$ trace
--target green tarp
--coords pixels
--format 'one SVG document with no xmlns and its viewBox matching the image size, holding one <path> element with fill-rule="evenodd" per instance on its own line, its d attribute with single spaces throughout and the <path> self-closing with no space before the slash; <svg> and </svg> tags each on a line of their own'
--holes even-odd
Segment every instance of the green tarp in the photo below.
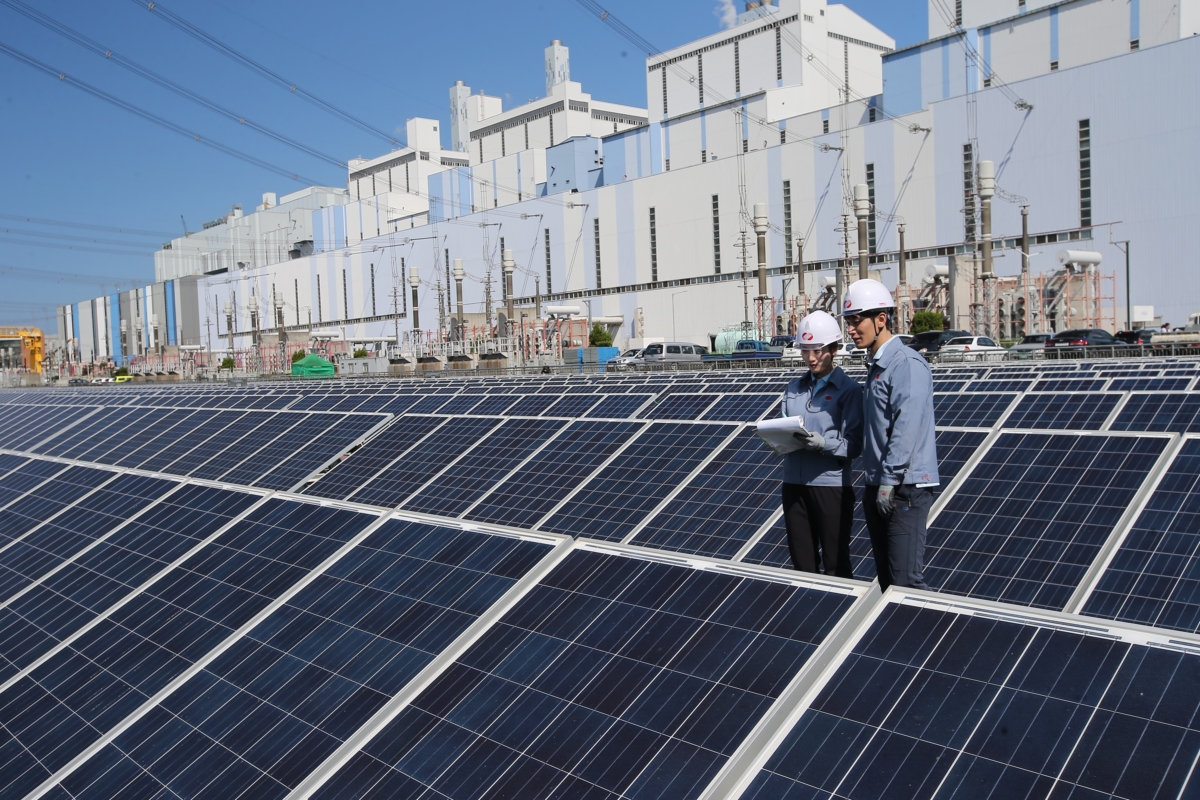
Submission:
<svg viewBox="0 0 1200 800">
<path fill-rule="evenodd" d="M 314 354 L 308 354 L 302 359 L 293 363 L 291 372 L 292 376 L 311 377 L 333 377 L 335 373 L 334 365 L 328 361 Z"/>
</svg>

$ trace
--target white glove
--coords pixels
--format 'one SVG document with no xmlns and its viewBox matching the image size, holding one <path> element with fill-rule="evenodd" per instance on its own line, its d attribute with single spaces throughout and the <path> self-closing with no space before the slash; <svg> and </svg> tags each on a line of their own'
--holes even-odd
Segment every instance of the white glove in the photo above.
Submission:
<svg viewBox="0 0 1200 800">
<path fill-rule="evenodd" d="M 802 433 L 795 433 L 794 436 L 801 444 L 804 449 L 813 452 L 822 452 L 825 448 L 825 440 L 823 436 L 810 431 L 805 431 Z"/>
<path fill-rule="evenodd" d="M 896 487 L 893 485 L 881 485 L 878 489 L 876 504 L 878 512 L 883 516 L 889 517 L 894 513 L 895 507 L 895 491 Z"/>
</svg>

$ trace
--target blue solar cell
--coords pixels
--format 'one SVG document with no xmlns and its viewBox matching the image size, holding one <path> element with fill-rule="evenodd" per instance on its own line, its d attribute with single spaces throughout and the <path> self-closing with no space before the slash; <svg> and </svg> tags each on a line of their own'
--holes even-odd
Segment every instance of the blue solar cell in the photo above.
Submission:
<svg viewBox="0 0 1200 800">
<path fill-rule="evenodd" d="M 432 413 L 452 399 L 442 394 L 432 394 L 421 397 L 407 409 L 408 413 Z"/>
<path fill-rule="evenodd" d="M 59 433 L 47 442 L 32 445 L 28 448 L 40 454 L 70 458 L 78 458 L 82 453 L 95 447 L 97 443 L 114 435 L 114 431 L 124 431 L 128 421 L 142 418 L 151 413 L 161 413 L 154 410 L 123 407 L 104 408 L 88 417 L 84 423 L 65 429 L 59 429 Z"/>
<path fill-rule="evenodd" d="M 383 406 L 379 410 L 386 413 L 401 414 L 406 412 L 422 399 L 419 395 L 409 394 L 402 394 L 393 397 Z"/>
<path fill-rule="evenodd" d="M 656 402 L 642 410 L 639 415 L 642 419 L 681 420 L 699 420 L 704 413 L 721 396 L 714 394 L 693 393 L 686 391 L 677 390 L 665 396 L 660 394 Z"/>
<path fill-rule="evenodd" d="M 1200 744 L 1200 656 L 1043 627 L 891 603 L 887 607 L 792 728 L 743 796 L 744 800 L 844 797 L 1034 798 L 1183 797 Z"/>
<path fill-rule="evenodd" d="M 1185 442 L 1088 598 L 1081 613 L 1125 621 L 1192 632 L 1200 631 L 1200 471 L 1200 440 L 1190 439 Z"/>
<path fill-rule="evenodd" d="M 17 467 L 0 478 L 0 508 L 8 505 L 52 476 L 68 468 L 67 464 L 35 459 Z"/>
<path fill-rule="evenodd" d="M 971 393 L 967 394 L 934 394 L 934 418 L 937 425 L 951 427 L 967 427 L 990 428 L 995 425 L 1011 405 L 1017 395 L 1010 393 Z"/>
<path fill-rule="evenodd" d="M 1034 391 L 1056 392 L 1073 391 L 1099 391 L 1107 381 L 1102 378 L 1062 378 L 1060 379 L 1045 379 L 1037 381 L 1033 388 Z"/>
<path fill-rule="evenodd" d="M 752 422 L 763 418 L 780 400 L 780 394 L 754 393 L 735 394 L 731 393 L 724 395 L 702 415 L 701 419 L 708 421 L 735 421 Z"/>
<path fill-rule="evenodd" d="M 694 798 L 712 778 L 851 603 L 849 596 L 609 555 L 575 551 L 327 781 L 315 798 L 418 796 L 458 798 L 485 796 L 524 798 Z"/>
<path fill-rule="evenodd" d="M 29 450 L 42 441 L 83 422 L 94 410 L 90 408 L 81 409 L 76 407 L 44 408 L 37 408 L 30 406 L 23 406 L 12 411 L 13 417 L 0 436 L 0 446 L 14 450 Z"/>
<path fill-rule="evenodd" d="M 1131 431 L 1200 432 L 1200 395 L 1175 393 L 1177 394 L 1132 394 L 1111 425 L 1112 430 Z"/>
<path fill-rule="evenodd" d="M 1003 424 L 1007 428 L 1063 430 L 1099 430 L 1120 400 L 1119 394 L 1098 393 L 1061 393 L 1029 394 L 1022 398 Z"/>
<path fill-rule="evenodd" d="M 74 503 L 90 491 L 116 477 L 118 473 L 79 466 L 74 466 L 55 474 L 47 480 L 31 488 L 21 497 L 0 510 L 0 546 L 4 546 Z"/>
<path fill-rule="evenodd" d="M 634 393 L 607 396 L 589 411 L 581 416 L 585 418 L 618 419 L 626 419 L 633 418 L 641 407 L 654 396 L 650 394 Z"/>
<path fill-rule="evenodd" d="M 0 698 L 0 794 L 22 797 L 63 767 L 83 749 L 157 693 L 376 519 L 374 515 L 292 501 L 270 500 L 159 581 L 144 590 L 18 680 Z"/>
<path fill-rule="evenodd" d="M 537 394 L 533 395 L 526 395 L 509 407 L 505 413 L 510 416 L 539 416 L 559 399 L 559 394 Z"/>
<path fill-rule="evenodd" d="M 643 422 L 576 421 L 531 458 L 517 474 L 500 484 L 465 515 L 467 519 L 531 528 L 563 498 L 583 482 L 608 458 L 646 426 Z"/>
<path fill-rule="evenodd" d="M 317 436 L 329 426 L 342 419 L 343 415 L 326 412 L 313 412 L 293 414 L 286 412 L 274 412 L 280 416 L 279 424 L 268 423 L 255 431 L 250 440 L 241 450 L 240 457 L 224 472 L 212 479 L 235 483 L 251 485 L 303 445 Z M 204 477 L 199 470 L 197 476 Z"/>
<path fill-rule="evenodd" d="M 132 797 L 167 792 L 175 798 L 283 796 L 353 733 L 549 551 L 549 545 L 392 519 L 84 764 L 60 785 L 76 798 Z"/>
<path fill-rule="evenodd" d="M 1187 389 L 1191 381 L 1191 378 L 1134 378 L 1114 379 L 1108 387 L 1109 391 L 1181 391 Z"/>
<path fill-rule="evenodd" d="M 258 495 L 188 484 L 159 502 L 154 513 L 133 521 L 40 580 L 0 609 L 0 681 L 8 678 L 132 591 L 259 499 Z"/>
<path fill-rule="evenodd" d="M 438 409 L 438 413 L 451 416 L 472 413 L 472 409 L 479 404 L 485 399 L 483 395 L 469 394 L 464 394 L 453 397 L 447 401 Z"/>
<path fill-rule="evenodd" d="M 1166 445 L 1166 438 L 1036 434 L 1004 434 L 995 442 L 930 525 L 927 542 L 925 580 L 929 586 L 940 591 L 1045 608 L 1062 609 L 1133 498 Z"/>
<path fill-rule="evenodd" d="M 131 455 L 127 460 L 128 466 L 149 471 L 158 471 L 171 472 L 168 466 L 198 447 L 204 446 L 211 440 L 215 433 L 231 423 L 241 413 L 214 409 L 203 409 L 195 411 L 188 419 L 188 426 L 172 432 L 169 438 L 161 439 Z"/>
<path fill-rule="evenodd" d="M 162 417 L 132 433 L 123 441 L 114 445 L 106 452 L 93 456 L 89 460 L 120 466 L 134 466 L 149 455 L 162 447 L 165 443 L 172 442 L 182 433 L 195 428 L 196 422 L 193 418 L 196 414 L 204 413 L 188 409 L 166 410 Z"/>
<path fill-rule="evenodd" d="M 935 392 L 942 392 L 946 393 L 962 391 L 969 382 L 966 380 L 933 380 L 933 388 Z"/>
<path fill-rule="evenodd" d="M 466 417 L 454 419 L 430 434 L 409 450 L 403 458 L 384 469 L 351 496 L 353 501 L 387 507 L 395 507 L 404 501 L 447 465 L 478 444 L 483 437 L 500 424 L 501 420 L 493 418 Z"/>
<path fill-rule="evenodd" d="M 682 482 L 733 430 L 732 426 L 716 423 L 691 424 L 662 422 L 653 424 L 635 440 L 616 458 L 605 472 L 580 488 L 566 504 L 541 525 L 543 529 L 575 536 L 619 540 L 629 533 L 668 493 Z"/>
<path fill-rule="evenodd" d="M 936 434 L 936 445 L 938 457 L 938 468 L 941 486 L 934 489 L 936 494 L 947 486 L 962 469 L 987 437 L 987 433 L 980 431 L 953 431 L 939 430 Z M 856 499 L 850 549 L 852 566 L 855 577 L 864 580 L 873 580 L 877 574 L 861 502 L 863 490 L 863 472 L 855 470 L 854 480 Z M 748 563 L 791 569 L 792 564 L 786 540 L 784 522 L 780 518 L 750 550 L 742 560 Z"/>
<path fill-rule="evenodd" d="M 531 418 L 507 419 L 477 448 L 469 452 L 403 505 L 406 510 L 453 517 L 460 514 L 491 489 L 530 454 L 567 424 L 561 420 Z"/>
<path fill-rule="evenodd" d="M 972 381 L 967 387 L 966 391 L 971 392 L 1024 392 L 1035 382 L 1029 379 L 985 379 Z"/>
<path fill-rule="evenodd" d="M 780 506 L 780 459 L 764 445 L 753 430 L 744 429 L 703 468 L 666 507 L 659 511 L 633 539 L 632 543 L 651 547 L 728 558 L 732 557 Z"/>
<path fill-rule="evenodd" d="M 109 532 L 171 489 L 178 488 L 176 482 L 155 478 L 131 475 L 119 475 L 115 479 L 79 500 L 64 513 L 44 523 L 17 540 L 7 540 L 8 544 L 0 553 L 0 601 L 7 598 Z"/>
<path fill-rule="evenodd" d="M 269 442 L 303 417 L 305 413 L 250 411 L 245 411 L 220 430 L 215 432 L 207 443 L 192 450 L 165 469 L 171 473 L 182 474 L 204 479 L 215 480 L 233 468 L 260 447 Z"/>
<path fill-rule="evenodd" d="M 588 393 L 572 393 L 564 396 L 547 409 L 542 415 L 548 417 L 562 417 L 571 418 L 582 417 L 601 399 L 599 395 Z"/>
<path fill-rule="evenodd" d="M 510 394 L 490 394 L 484 396 L 482 400 L 474 407 L 472 413 L 479 415 L 497 416 L 505 413 L 509 406 L 513 405 L 518 398 Z"/>
<path fill-rule="evenodd" d="M 403 416 L 396 420 L 376 436 L 303 491 L 307 494 L 329 498 L 346 499 L 366 482 L 402 455 L 431 431 L 447 420 L 443 417 L 425 416 Z"/>
<path fill-rule="evenodd" d="M 281 463 L 253 481 L 253 485 L 268 489 L 283 490 L 292 489 L 332 459 L 344 452 L 360 439 L 386 419 L 383 415 L 375 414 L 354 413 L 340 416 L 327 423 L 327 427 L 319 433 L 310 441 L 295 448 L 290 456 L 285 456 Z"/>
</svg>

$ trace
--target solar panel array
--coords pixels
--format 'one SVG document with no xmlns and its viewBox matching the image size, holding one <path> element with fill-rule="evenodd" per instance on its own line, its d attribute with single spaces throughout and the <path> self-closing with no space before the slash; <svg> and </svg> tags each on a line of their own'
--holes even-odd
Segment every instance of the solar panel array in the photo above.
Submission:
<svg viewBox="0 0 1200 800">
<path fill-rule="evenodd" d="M 790 370 L 216 386 L 132 386 L 0 393 L 0 798 L 401 797 L 750 797 L 1191 796 L 1200 746 L 1200 410 L 1200 361 L 1160 360 L 936 366 L 934 403 L 941 479 L 928 529 L 926 591 L 878 590 L 860 503 L 854 511 L 853 581 L 791 571 L 779 505 L 779 459 L 754 436 L 754 422 L 775 415 Z"/>
</svg>

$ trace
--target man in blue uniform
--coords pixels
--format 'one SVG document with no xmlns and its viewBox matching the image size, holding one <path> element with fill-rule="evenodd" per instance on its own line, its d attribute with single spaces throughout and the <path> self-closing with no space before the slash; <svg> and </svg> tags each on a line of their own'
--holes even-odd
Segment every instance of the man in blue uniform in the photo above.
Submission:
<svg viewBox="0 0 1200 800">
<path fill-rule="evenodd" d="M 851 339 L 870 354 L 864 400 L 864 429 L 863 464 L 866 485 L 864 508 L 881 590 L 891 585 L 924 589 L 924 552 L 928 515 L 933 499 L 933 488 L 939 484 L 934 423 L 932 374 L 926 360 L 888 331 L 889 317 L 895 306 L 889 291 L 877 281 L 862 278 L 851 285 L 844 298 L 842 312 Z"/>
</svg>

